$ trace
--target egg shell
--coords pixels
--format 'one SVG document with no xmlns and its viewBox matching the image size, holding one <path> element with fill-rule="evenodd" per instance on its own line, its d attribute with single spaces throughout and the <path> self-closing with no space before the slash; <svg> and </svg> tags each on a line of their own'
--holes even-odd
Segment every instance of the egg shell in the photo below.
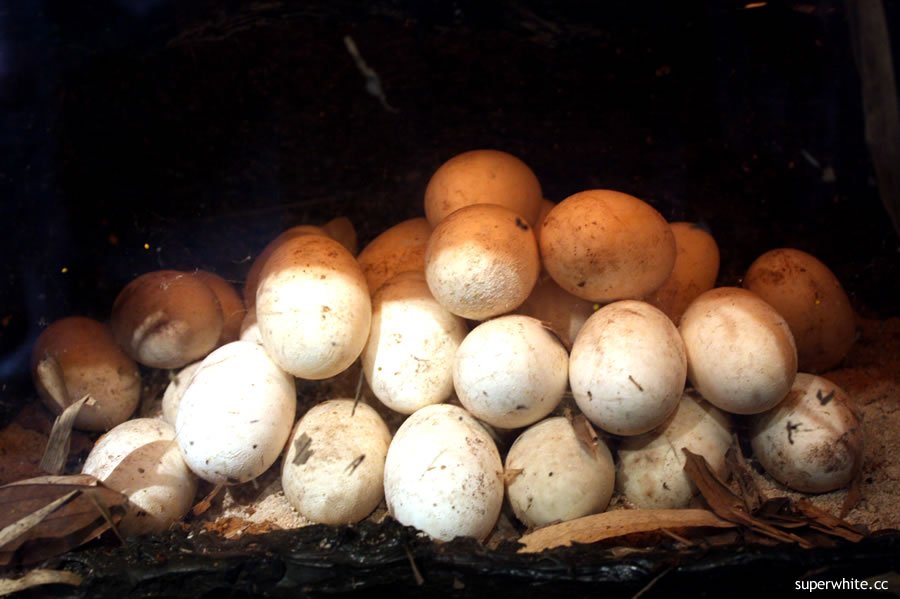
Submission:
<svg viewBox="0 0 900 599">
<path fill-rule="evenodd" d="M 662 423 L 675 409 L 685 387 L 687 360 L 684 345 L 676 327 L 666 315 L 647 303 L 635 300 L 622 300 L 602 307 L 588 319 L 576 338 L 569 360 L 569 381 L 577 405 L 589 420 L 607 432 L 619 435 L 637 435 L 651 430 Z"/>
<path fill-rule="evenodd" d="M 783 399 L 790 389 L 797 371 L 797 352 L 788 324 L 777 311 L 752 292 L 736 287 L 721 287 L 702 293 L 685 311 L 679 327 L 688 356 L 688 377 L 691 383 L 707 401 L 730 413 L 748 415 L 762 412 L 770 409 Z"/>
<path fill-rule="evenodd" d="M 662 285 L 644 300 L 660 309 L 671 318 L 677 326 L 680 322 L 681 316 L 693 300 L 702 293 L 714 287 L 719 272 L 720 258 L 718 246 L 715 240 L 707 230 L 696 223 L 682 222 L 675 222 L 670 224 L 676 243 L 676 257 L 672 272 Z"/>
<path fill-rule="evenodd" d="M 488 149 L 466 151 L 453 157 L 440 166 L 430 179 L 426 189 L 424 204 L 427 221 L 434 227 L 456 210 L 469 205 L 485 203 L 501 205 L 520 215 L 532 226 L 536 224 L 543 198 L 540 183 L 531 169 L 519 158 L 503 151 Z"/>
<path fill-rule="evenodd" d="M 537 220 L 533 228 L 536 241 L 540 243 L 540 234 L 543 227 L 544 220 L 554 206 L 555 207 L 556 203 L 547 199 L 542 199 Z"/>
<path fill-rule="evenodd" d="M 173 426 L 176 422 L 178 409 L 182 398 L 185 391 L 189 386 L 195 374 L 200 368 L 202 361 L 198 361 L 184 367 L 176 373 L 172 375 L 169 383 L 164 391 L 161 406 L 163 420 Z"/>
<path fill-rule="evenodd" d="M 368 337 L 371 320 L 371 300 L 364 276 L 354 257 L 340 244 L 331 238 L 313 235 L 301 235 L 285 241 L 271 254 L 261 274 L 256 303 L 256 316 L 264 347 L 281 368 L 299 378 L 317 380 L 332 377 L 347 369 L 360 355 Z"/>
<path fill-rule="evenodd" d="M 514 310 L 525 301 L 536 283 L 540 268 L 540 261 L 536 243 L 530 226 L 521 216 L 501 206 L 489 204 L 478 204 L 464 207 L 446 218 L 433 230 L 428 242 L 425 259 L 425 273 L 429 288 L 438 302 L 451 312 L 468 319 L 483 320 Z"/>
<path fill-rule="evenodd" d="M 586 321 L 601 305 L 578 297 L 562 289 L 549 275 L 544 272 L 540 276 L 531 293 L 522 305 L 517 308 L 517 313 L 529 316 L 541 321 L 558 336 L 566 348 L 571 348 L 574 340 Z"/>
<path fill-rule="evenodd" d="M 177 440 L 186 463 L 199 477 L 216 484 L 238 484 L 254 479 L 268 469 L 280 455 L 293 426 L 296 409 L 295 383 L 293 378 L 277 366 L 260 345 L 245 341 L 236 341 L 217 349 L 204 360 L 182 398 L 176 417 Z"/>
<path fill-rule="evenodd" d="M 520 428 L 541 420 L 556 408 L 567 388 L 568 355 L 561 342 L 536 319 L 521 315 L 505 315 L 479 324 L 465 337 L 455 355 L 453 366 L 453 384 L 460 402 L 476 418 L 500 428 Z"/>
<path fill-rule="evenodd" d="M 140 399 L 141 377 L 137 365 L 116 343 L 108 326 L 91 318 L 72 316 L 55 321 L 40 334 L 32 351 L 31 367 L 36 390 L 45 404 L 56 415 L 88 394 L 95 402 L 82 406 L 74 423 L 75 428 L 87 431 L 106 431 L 125 421 L 135 412 Z"/>
<path fill-rule="evenodd" d="M 448 540 L 458 537 L 471 537 L 484 540 L 494 527 L 499 516 L 504 494 L 503 466 L 494 441 L 478 421 L 462 408 L 447 404 L 434 404 L 423 408 L 408 417 L 397 431 L 388 450 L 384 481 L 386 502 L 391 515 L 402 524 L 415 527 L 435 539 Z"/>
<path fill-rule="evenodd" d="M 371 241 L 359 254 L 358 261 L 366 278 L 369 290 L 373 294 L 380 288 L 382 284 L 397 274 L 406 271 L 415 271 L 424 272 L 427 241 L 431 233 L 431 227 L 426 219 L 420 217 L 403 221 L 385 230 Z"/>
<path fill-rule="evenodd" d="M 138 418 L 120 424 L 99 438 L 86 459 L 82 471 L 104 482 L 107 487 L 122 493 L 128 497 L 126 514 L 117 526 L 119 531 L 124 537 L 163 532 L 186 515 L 193 504 L 198 484 L 197 479 L 184 462 L 175 440 L 175 428 L 160 419 Z"/>
<path fill-rule="evenodd" d="M 210 287 L 200 278 L 191 273 L 169 270 L 160 270 L 142 274 L 133 280 L 118 294 L 112 307 L 111 326 L 116 341 L 135 361 L 152 368 L 175 369 L 202 358 L 216 347 L 222 335 L 224 318 L 218 299 Z"/>
<path fill-rule="evenodd" d="M 721 480 L 727 480 L 726 453 L 732 442 L 731 424 L 728 415 L 705 401 L 696 393 L 686 391 L 672 415 L 661 425 L 652 431 L 641 435 L 624 438 L 618 448 L 617 488 L 635 507 L 647 509 L 678 509 L 687 508 L 698 489 L 684 471 L 686 457 L 682 449 L 686 448 L 693 453 L 703 456 L 714 472 Z"/>
<path fill-rule="evenodd" d="M 674 236 L 668 223 L 651 205 L 635 197 L 615 190 L 585 190 L 568 197 L 554 207 L 544 219 L 540 239 L 540 250 L 545 269 L 563 289 L 581 298 L 601 303 L 644 297 L 660 287 L 672 271 L 675 261 L 676 249 Z"/>
<path fill-rule="evenodd" d="M 426 405 L 443 402 L 453 394 L 453 366 L 455 353 L 468 331 L 465 320 L 449 312 L 435 300 L 428 287 L 423 272 L 409 271 L 394 276 L 378 289 L 373 298 L 373 314 L 369 337 L 362 354 L 363 373 L 375 396 L 386 406 L 400 413 L 409 414 Z"/>
<path fill-rule="evenodd" d="M 806 373 L 798 373 L 788 396 L 772 410 L 752 417 L 750 424 L 750 439 L 754 454 L 767 473 L 783 484 L 795 490 L 808 493 L 824 493 L 847 486 L 862 467 L 864 442 L 862 425 L 845 391 L 826 378 Z"/>
<path fill-rule="evenodd" d="M 848 297 L 838 279 L 828 267 L 814 256 L 796 249 L 785 248 L 767 251 L 752 263 L 744 277 L 743 286 L 760 297 L 778 311 L 787 321 L 797 346 L 798 368 L 806 372 L 824 372 L 838 365 L 851 348 L 857 336 L 855 314 Z"/>
<path fill-rule="evenodd" d="M 541 421 L 525 430 L 515 441 L 507 454 L 505 472 L 509 502 L 517 518 L 528 527 L 537 527 L 601 512 L 607 508 L 613 492 L 615 480 L 615 468 L 611 453 L 602 438 L 590 445 L 580 440 L 569 420 L 563 417 L 553 417 Z"/>
<path fill-rule="evenodd" d="M 299 513 L 313 522 L 335 525 L 356 523 L 369 515 L 383 499 L 384 464 L 391 436 L 386 424 L 370 406 L 350 399 L 336 399 L 325 401 L 311 408 L 299 421 L 293 431 L 282 466 L 282 485 L 286 498 Z"/>
</svg>

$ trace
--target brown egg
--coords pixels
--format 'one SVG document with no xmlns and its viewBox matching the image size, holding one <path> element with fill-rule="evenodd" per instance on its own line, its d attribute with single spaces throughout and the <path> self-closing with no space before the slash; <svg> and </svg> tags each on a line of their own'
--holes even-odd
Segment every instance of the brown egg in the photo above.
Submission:
<svg viewBox="0 0 900 599">
<path fill-rule="evenodd" d="M 639 199 L 621 192 L 606 190 L 587 190 L 568 197 L 552 209 L 544 220 L 540 240 L 540 250 L 546 270 L 563 289 L 581 298 L 602 303 L 625 299 L 639 299 L 651 293 L 661 286 L 673 269 L 676 252 L 674 236 L 668 223 L 653 207 Z"/>
<path fill-rule="evenodd" d="M 571 348 L 578 333 L 586 321 L 600 306 L 590 301 L 582 299 L 564 290 L 547 273 L 542 273 L 531 293 L 524 303 L 517 309 L 517 313 L 533 317 L 541 321 L 558 336 L 566 348 Z"/>
<path fill-rule="evenodd" d="M 537 247 L 531 228 L 523 217 L 502 206 L 491 204 L 477 204 L 462 208 L 446 218 L 434 229 L 428 243 L 425 258 L 425 273 L 428 286 L 437 301 L 450 312 L 468 319 L 483 320 L 511 311 L 523 303 L 536 283 L 540 265 Z"/>
<path fill-rule="evenodd" d="M 538 218 L 534 228 L 535 238 L 539 245 L 540 242 L 540 234 L 543 227 L 543 222 L 550 211 L 556 204 L 549 200 L 543 198 L 541 205 Z"/>
<path fill-rule="evenodd" d="M 501 205 L 520 215 L 532 226 L 536 225 L 543 196 L 538 179 L 529 167 L 517 157 L 502 151 L 482 149 L 462 153 L 445 162 L 432 176 L 426 189 L 424 203 L 427 221 L 434 227 L 451 213 L 465 206 L 484 203 Z"/>
<path fill-rule="evenodd" d="M 38 395 L 56 415 L 86 395 L 90 395 L 95 402 L 85 404 L 79 412 L 74 424 L 75 428 L 88 431 L 106 431 L 128 419 L 136 409 L 140 398 L 141 380 L 137 365 L 116 343 L 108 327 L 103 323 L 84 317 L 67 317 L 52 323 L 39 336 L 32 353 L 32 372 Z"/>
<path fill-rule="evenodd" d="M 431 233 L 431 227 L 426 219 L 420 217 L 403 221 L 385 230 L 369 243 L 359 254 L 358 261 L 364 272 L 370 292 L 374 295 L 383 283 L 395 275 L 405 271 L 415 271 L 424 272 L 426 244 Z"/>
<path fill-rule="evenodd" d="M 222 335 L 224 319 L 221 307 L 215 293 L 203 280 L 192 273 L 169 270 L 161 270 L 143 274 L 132 281 L 119 293 L 113 305 L 110 324 L 116 341 L 134 360 L 147 366 L 167 369 L 178 368 L 205 356 L 216 347 Z"/>
<path fill-rule="evenodd" d="M 301 235 L 315 235 L 331 237 L 323 228 L 312 225 L 297 225 L 284 231 L 267 244 L 265 248 L 260 252 L 252 264 L 246 278 L 243 293 L 244 304 L 249 309 L 255 305 L 257 289 L 259 284 L 260 274 L 267 260 L 275 250 L 287 241 Z"/>
<path fill-rule="evenodd" d="M 675 222 L 670 225 L 676 241 L 676 256 L 673 270 L 662 286 L 644 299 L 662 311 L 677 325 L 680 321 L 682 315 L 692 301 L 702 293 L 714 287 L 718 274 L 720 259 L 719 249 L 715 240 L 707 230 L 695 223 L 683 222 Z"/>
<path fill-rule="evenodd" d="M 856 339 L 856 321 L 855 314 L 847 296 L 839 281 L 829 268 L 814 256 L 800 250 L 785 248 L 768 251 L 756 259 L 745 274 L 743 286 L 755 293 L 772 306 L 785 318 L 793 334 L 797 347 L 800 370 L 807 372 L 824 372 L 840 363 Z"/>
<path fill-rule="evenodd" d="M 206 271 L 199 270 L 192 273 L 210 287 L 218 299 L 223 315 L 223 329 L 218 345 L 222 345 L 237 340 L 240 334 L 241 324 L 246 314 L 246 309 L 240 296 L 233 285 L 217 274 Z"/>
</svg>

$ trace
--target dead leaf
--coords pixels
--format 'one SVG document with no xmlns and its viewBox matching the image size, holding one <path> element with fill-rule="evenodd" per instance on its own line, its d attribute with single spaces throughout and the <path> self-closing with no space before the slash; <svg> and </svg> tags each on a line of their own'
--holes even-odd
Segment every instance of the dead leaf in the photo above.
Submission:
<svg viewBox="0 0 900 599">
<path fill-rule="evenodd" d="M 739 442 L 736 435 L 733 435 L 733 439 L 732 444 L 726 452 L 726 465 L 732 477 L 739 485 L 741 492 L 741 498 L 748 513 L 754 513 L 764 501 L 763 496 L 756 484 L 754 480 L 749 466 L 740 448 Z"/>
<path fill-rule="evenodd" d="M 522 536 L 519 541 L 523 546 L 518 553 L 534 553 L 555 547 L 568 546 L 574 543 L 591 543 L 641 533 L 668 531 L 681 531 L 700 528 L 732 528 L 734 524 L 718 517 L 708 510 L 688 509 L 640 509 L 636 510 L 619 510 L 592 515 L 544 527 Z"/>
<path fill-rule="evenodd" d="M 92 405 L 95 401 L 89 394 L 65 408 L 55 420 L 50 433 L 46 449 L 40 463 L 40 469 L 49 474 L 61 474 L 64 468 L 70 451 L 72 433 L 77 416 L 84 405 Z"/>
<path fill-rule="evenodd" d="M 23 564 L 33 563 L 65 552 L 100 535 L 120 520 L 124 514 L 127 497 L 106 487 L 94 477 L 86 475 L 44 476 L 17 482 L 0 487 L 0 566 L 15 562 Z"/>
</svg>

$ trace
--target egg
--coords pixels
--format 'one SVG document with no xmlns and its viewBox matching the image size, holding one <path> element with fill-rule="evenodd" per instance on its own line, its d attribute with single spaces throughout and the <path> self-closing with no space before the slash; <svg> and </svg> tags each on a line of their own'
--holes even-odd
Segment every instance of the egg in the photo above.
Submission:
<svg viewBox="0 0 900 599">
<path fill-rule="evenodd" d="M 619 461 L 617 475 L 617 488 L 635 507 L 647 509 L 678 509 L 687 507 L 697 491 L 696 486 L 684 472 L 686 457 L 683 448 L 702 456 L 720 479 L 727 480 L 726 453 L 732 442 L 731 423 L 728 415 L 707 402 L 694 392 L 685 392 L 675 411 L 662 425 L 645 434 L 624 438 L 618 448 Z"/>
<path fill-rule="evenodd" d="M 82 473 L 91 475 L 104 482 L 107 487 L 125 494 L 128 498 L 126 514 L 118 526 L 120 533 L 125 536 L 160 533 L 185 516 L 191 508 L 198 486 L 197 479 L 184 462 L 175 439 L 175 428 L 168 423 L 157 419 L 137 418 L 119 424 L 99 439 L 84 462 Z"/>
<path fill-rule="evenodd" d="M 433 228 L 445 218 L 460 208 L 474 204 L 489 203 L 503 206 L 522 216 L 530 226 L 536 225 L 543 198 L 540 183 L 531 169 L 520 159 L 506 152 L 490 149 L 482 149 L 464 152 L 453 157 L 440 166 L 430 178 L 425 193 L 424 206 L 427 220 Z"/>
<path fill-rule="evenodd" d="M 183 394 L 176 416 L 177 442 L 186 463 L 199 477 L 215 484 L 238 484 L 254 479 L 271 467 L 280 455 L 291 432 L 296 410 L 295 380 L 280 368 L 260 345 L 247 341 L 236 341 L 220 347 L 204 359 Z"/>
<path fill-rule="evenodd" d="M 509 502 L 517 518 L 528 527 L 537 527 L 601 512 L 607 508 L 614 489 L 615 471 L 612 456 L 605 442 L 601 438 L 589 443 L 580 439 L 568 418 L 553 417 L 541 421 L 525 430 L 514 442 L 506 457 L 505 472 Z"/>
<path fill-rule="evenodd" d="M 435 539 L 444 541 L 459 537 L 472 537 L 482 541 L 490 534 L 498 519 L 504 496 L 503 467 L 497 447 L 485 428 L 463 408 L 448 404 L 434 404 L 422 408 L 407 418 L 397 431 L 389 447 L 385 464 L 384 485 L 386 503 L 392 516 L 402 524 L 415 527 Z"/>
<path fill-rule="evenodd" d="M 313 522 L 336 525 L 356 523 L 369 515 L 383 499 L 383 484 L 384 464 L 391 436 L 384 422 L 371 406 L 348 399 L 333 399 L 314 405 L 298 422 L 291 436 L 283 463 L 281 478 L 285 496 L 293 507 L 302 515 Z"/>
<path fill-rule="evenodd" d="M 447 217 L 433 230 L 427 245 L 425 259 L 425 273 L 428 286 L 437 301 L 449 311 L 467 319 L 484 320 L 513 310 L 523 303 L 531 292 L 538 278 L 540 263 L 537 246 L 531 227 L 522 216 L 502 206 L 491 204 L 477 204 L 463 207 Z"/>
<path fill-rule="evenodd" d="M 809 372 L 823 372 L 837 366 L 846 355 L 857 337 L 855 313 L 840 282 L 828 267 L 814 256 L 796 249 L 784 248 L 767 251 L 753 262 L 744 277 L 742 286 L 756 294 L 778 311 L 787 321 L 797 346 L 799 370 Z"/>
<path fill-rule="evenodd" d="M 465 320 L 442 307 L 432 296 L 422 272 L 408 271 L 394 276 L 381 286 L 373 297 L 373 313 L 370 334 L 362 354 L 362 364 L 365 377 L 375 396 L 387 407 L 402 414 L 410 414 L 426 405 L 444 402 L 453 394 L 453 371 L 454 357 L 468 330 Z"/>
<path fill-rule="evenodd" d="M 282 369 L 299 378 L 317 380 L 332 377 L 346 370 L 360 355 L 368 337 L 371 320 L 371 297 L 360 266 L 346 248 L 332 238 L 316 235 L 300 235 L 287 240 L 272 252 L 261 272 L 255 309 L 260 336 L 267 352 Z"/>
<path fill-rule="evenodd" d="M 772 408 L 784 398 L 790 389 L 797 371 L 797 353 L 793 337 L 786 321 L 775 309 L 753 293 L 744 289 L 732 287 L 722 287 L 705 292 L 696 298 L 683 314 L 679 328 L 688 355 L 688 379 L 704 398 L 721 409 L 731 413 L 748 415 L 763 412 Z"/>
<path fill-rule="evenodd" d="M 595 303 L 578 297 L 564 290 L 547 273 L 541 273 L 538 280 L 531 293 L 522 305 L 515 312 L 536 318 L 557 335 L 567 348 L 571 348 L 573 342 L 579 332 L 586 321 L 600 306 Z"/>
<path fill-rule="evenodd" d="M 545 417 L 556 408 L 567 388 L 568 355 L 561 342 L 536 319 L 521 315 L 505 315 L 479 324 L 463 340 L 456 353 L 453 365 L 453 382 L 460 404 L 479 419 L 499 428 L 518 428 L 530 425 Z"/>
<path fill-rule="evenodd" d="M 677 326 L 688 305 L 700 294 L 714 287 L 718 275 L 720 258 L 718 246 L 715 240 L 707 230 L 696 223 L 676 222 L 670 224 L 676 245 L 676 257 L 672 272 L 660 287 L 643 299 L 668 315 Z"/>
<path fill-rule="evenodd" d="M 366 278 L 369 290 L 373 295 L 383 283 L 397 274 L 406 271 L 415 271 L 424 272 L 425 264 L 425 253 L 428 239 L 431 233 L 431 227 L 425 218 L 413 218 L 399 223 L 382 232 L 369 243 L 359 254 L 358 261 Z"/>
<path fill-rule="evenodd" d="M 618 435 L 635 435 L 647 432 L 659 425 L 675 410 L 685 386 L 687 359 L 684 345 L 676 327 L 666 315 L 647 303 L 635 300 L 621 300 L 600 308 L 585 323 L 574 342 L 569 361 L 569 381 L 574 398 L 579 408 L 590 421 L 607 432 Z"/>
<path fill-rule="evenodd" d="M 809 493 L 823 493 L 847 486 L 862 467 L 864 438 L 862 426 L 845 391 L 826 378 L 806 373 L 798 373 L 787 398 L 772 410 L 753 416 L 750 422 L 750 439 L 755 457 L 769 475 L 792 489 Z"/>
<path fill-rule="evenodd" d="M 670 226 L 652 206 L 633 196 L 616 191 L 595 189 L 580 192 L 568 197 L 551 209 L 543 221 L 540 239 L 540 250 L 545 269 L 563 289 L 583 299 L 603 303 L 624 299 L 638 299 L 651 293 L 661 286 L 672 271 L 676 254 L 675 240 Z"/>
</svg>

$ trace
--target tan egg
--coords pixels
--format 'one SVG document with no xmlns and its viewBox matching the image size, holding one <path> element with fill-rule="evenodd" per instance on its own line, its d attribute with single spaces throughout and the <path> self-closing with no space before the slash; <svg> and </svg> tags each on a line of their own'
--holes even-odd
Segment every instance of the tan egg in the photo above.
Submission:
<svg viewBox="0 0 900 599">
<path fill-rule="evenodd" d="M 540 243 L 540 234 L 543 227 L 543 222 L 550 211 L 556 204 L 550 200 L 544 199 L 541 202 L 540 211 L 535 225 L 534 226 L 534 232 L 537 243 Z"/>
<path fill-rule="evenodd" d="M 222 345 L 239 339 L 241 324 L 247 312 L 243 302 L 233 285 L 217 274 L 206 271 L 199 270 L 192 273 L 210 287 L 217 297 L 223 314 L 223 329 L 218 345 Z"/>
<path fill-rule="evenodd" d="M 46 405 L 57 415 L 86 395 L 90 395 L 95 402 L 83 405 L 75 421 L 75 428 L 88 431 L 106 431 L 128 419 L 138 406 L 141 386 L 141 378 L 137 365 L 115 341 L 108 327 L 104 324 L 86 317 L 67 317 L 54 322 L 44 330 L 38 338 L 32 352 L 32 372 L 37 392 Z"/>
<path fill-rule="evenodd" d="M 523 303 L 535 285 L 539 272 L 540 264 L 537 247 L 531 227 L 521 216 L 504 207 L 493 204 L 477 204 L 462 208 L 446 218 L 434 229 L 427 245 L 425 260 L 425 273 L 429 288 L 437 301 L 449 311 L 468 319 L 483 320 L 511 311 Z"/>
<path fill-rule="evenodd" d="M 848 297 L 837 278 L 828 267 L 814 256 L 796 249 L 784 248 L 769 251 L 756 259 L 745 274 L 743 286 L 756 294 L 776 309 L 787 321 L 797 346 L 799 370 L 809 372 L 821 372 L 829 370 L 841 362 L 856 339 L 856 318 Z"/>
<path fill-rule="evenodd" d="M 303 235 L 317 235 L 331 237 L 323 228 L 312 225 L 298 225 L 284 231 L 267 244 L 253 262 L 247 275 L 243 291 L 244 305 L 249 309 L 255 305 L 260 274 L 262 269 L 272 252 L 289 239 Z"/>
<path fill-rule="evenodd" d="M 482 149 L 465 152 L 455 156 L 443 164 L 432 176 L 426 189 L 424 205 L 427 221 L 434 227 L 450 214 L 464 206 L 486 203 L 501 205 L 520 215 L 532 226 L 536 224 L 543 198 L 540 183 L 531 169 L 520 159 L 508 153 L 496 150 Z"/>
<path fill-rule="evenodd" d="M 296 377 L 315 380 L 331 377 L 348 368 L 360 355 L 368 337 L 371 319 L 371 299 L 362 271 L 355 259 L 344 246 L 329 237 L 314 235 L 301 235 L 286 241 L 273 251 L 261 273 L 257 294 L 256 315 L 263 346 L 279 366 Z"/>
<path fill-rule="evenodd" d="M 676 256 L 673 270 L 662 286 L 645 298 L 647 302 L 663 311 L 677 325 L 688 305 L 700 294 L 714 287 L 718 275 L 720 256 L 717 243 L 708 231 L 696 223 L 676 222 L 670 225 L 676 241 Z"/>
<path fill-rule="evenodd" d="M 358 251 L 358 240 L 356 231 L 352 222 L 346 217 L 337 217 L 326 223 L 321 227 L 328 235 L 343 245 L 354 257 Z"/>
<path fill-rule="evenodd" d="M 593 302 L 582 299 L 564 290 L 547 273 L 542 273 L 528 298 L 515 312 L 533 317 L 542 322 L 560 338 L 566 348 L 571 348 L 578 333 L 586 321 L 600 306 Z"/>
<path fill-rule="evenodd" d="M 544 220 L 540 241 L 540 249 L 545 269 L 562 288 L 581 298 L 602 303 L 623 299 L 637 299 L 648 295 L 661 286 L 671 273 L 675 262 L 676 249 L 674 236 L 668 223 L 653 207 L 639 199 L 621 192 L 606 190 L 587 190 L 568 197 L 552 209 Z"/>
<path fill-rule="evenodd" d="M 112 308 L 111 325 L 114 337 L 121 347 L 136 361 L 149 367 L 170 369 L 178 368 L 204 357 L 217 346 L 222 336 L 224 317 L 216 294 L 203 280 L 192 273 L 169 270 L 161 270 L 143 274 L 132 281 L 119 293 Z"/>
<path fill-rule="evenodd" d="M 732 287 L 721 287 L 702 293 L 684 312 L 679 328 L 688 357 L 688 377 L 693 386 L 707 401 L 727 412 L 746 415 L 759 413 L 773 408 L 784 398 L 790 389 L 797 372 L 797 354 L 794 340 L 787 323 L 775 309 L 753 293 L 744 289 Z"/>
<path fill-rule="evenodd" d="M 358 261 L 365 275 L 371 294 L 376 293 L 383 283 L 397 274 L 406 271 L 415 271 L 424 272 L 426 244 L 431 233 L 431 227 L 426 219 L 420 217 L 403 221 L 387 229 L 370 242 L 359 254 Z"/>
</svg>

